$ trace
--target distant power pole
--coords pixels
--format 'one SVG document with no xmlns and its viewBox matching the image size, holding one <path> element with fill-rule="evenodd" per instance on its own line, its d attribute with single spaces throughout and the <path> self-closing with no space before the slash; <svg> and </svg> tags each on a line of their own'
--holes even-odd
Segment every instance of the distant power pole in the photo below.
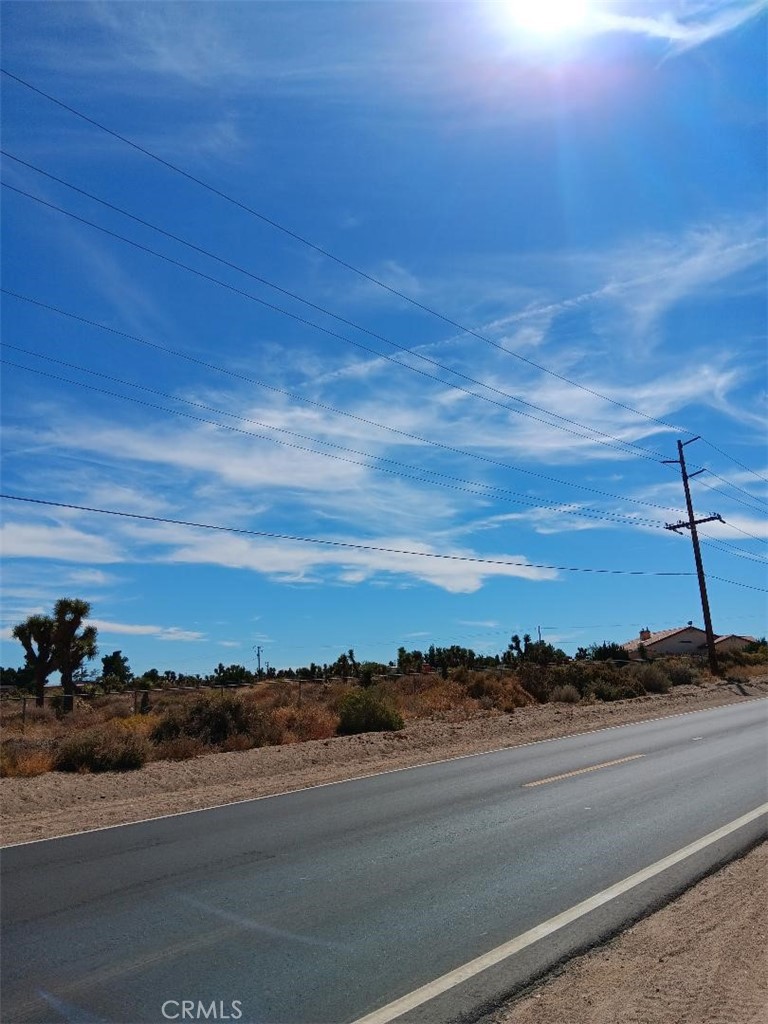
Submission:
<svg viewBox="0 0 768 1024">
<path fill-rule="evenodd" d="M 257 658 L 257 674 L 258 678 L 261 678 L 261 657 L 262 647 L 263 646 L 259 645 L 254 648 Z"/>
<path fill-rule="evenodd" d="M 663 460 L 669 464 L 679 464 L 681 471 L 689 520 L 671 524 L 666 524 L 665 528 L 678 533 L 683 529 L 689 529 L 693 547 L 699 585 L 707 644 L 710 670 L 714 675 L 718 674 L 717 654 L 706 587 L 706 583 L 697 530 L 697 525 L 711 521 L 724 522 L 719 514 L 699 519 L 695 519 L 689 484 L 690 479 L 706 470 L 702 469 L 688 475 L 684 455 L 684 446 L 699 439 L 698 435 L 685 442 L 677 441 L 679 457 L 677 460 Z"/>
</svg>

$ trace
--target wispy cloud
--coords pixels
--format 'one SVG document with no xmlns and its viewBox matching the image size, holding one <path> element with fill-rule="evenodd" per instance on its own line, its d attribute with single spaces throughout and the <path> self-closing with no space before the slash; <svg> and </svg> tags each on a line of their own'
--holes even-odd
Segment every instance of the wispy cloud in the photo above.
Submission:
<svg viewBox="0 0 768 1024">
<path fill-rule="evenodd" d="M 192 642 L 205 639 L 205 633 L 189 630 L 174 626 L 169 627 L 154 625 L 113 622 L 99 619 L 89 619 L 89 624 L 95 626 L 100 634 L 108 635 L 147 636 L 158 640 Z"/>
<path fill-rule="evenodd" d="M 670 8 L 663 9 L 661 1 L 650 3 L 625 4 L 630 13 L 623 9 L 612 10 L 608 2 L 596 7 L 585 28 L 597 32 L 614 32 L 635 34 L 671 43 L 672 53 L 680 53 L 702 45 L 736 29 L 764 12 L 768 6 L 765 0 L 754 0 L 746 3 L 717 0 L 703 4 L 686 2 L 677 5 L 680 15 L 676 15 Z"/>
<path fill-rule="evenodd" d="M 103 563 L 116 563 L 123 560 L 124 555 L 117 544 L 95 531 L 88 532 L 66 524 L 48 524 L 7 520 L 0 527 L 0 540 L 5 558 L 41 558 L 89 565 Z"/>
</svg>

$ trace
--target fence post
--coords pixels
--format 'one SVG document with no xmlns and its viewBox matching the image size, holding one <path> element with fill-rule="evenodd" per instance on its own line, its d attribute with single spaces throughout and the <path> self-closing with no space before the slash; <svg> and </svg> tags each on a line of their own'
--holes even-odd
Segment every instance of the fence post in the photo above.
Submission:
<svg viewBox="0 0 768 1024">
<path fill-rule="evenodd" d="M 136 715 L 138 707 L 138 690 L 134 687 L 133 694 L 133 714 Z"/>
<path fill-rule="evenodd" d="M 27 698 L 25 695 L 22 699 L 22 715 L 21 732 L 24 736 L 25 729 Z"/>
</svg>

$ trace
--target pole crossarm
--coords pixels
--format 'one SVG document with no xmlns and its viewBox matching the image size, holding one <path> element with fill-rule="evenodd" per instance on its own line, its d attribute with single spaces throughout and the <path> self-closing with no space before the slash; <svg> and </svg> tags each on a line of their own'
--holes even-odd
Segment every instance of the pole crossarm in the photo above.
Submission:
<svg viewBox="0 0 768 1024">
<path fill-rule="evenodd" d="M 666 524 L 664 528 L 678 533 L 682 528 L 691 529 L 693 525 L 698 525 L 712 521 L 725 522 L 723 518 L 720 514 L 714 514 L 714 515 L 689 521 L 681 521 L 675 524 Z"/>
</svg>

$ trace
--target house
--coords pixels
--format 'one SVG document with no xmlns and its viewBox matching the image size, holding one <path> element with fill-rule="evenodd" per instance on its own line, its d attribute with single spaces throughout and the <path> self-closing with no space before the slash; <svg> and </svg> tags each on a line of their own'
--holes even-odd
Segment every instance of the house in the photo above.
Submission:
<svg viewBox="0 0 768 1024">
<path fill-rule="evenodd" d="M 756 642 L 754 637 L 734 634 L 730 634 L 717 637 L 715 641 L 715 646 L 718 651 L 728 652 L 739 651 L 744 649 L 748 645 Z"/>
<path fill-rule="evenodd" d="M 653 632 L 646 628 L 640 631 L 638 638 L 628 641 L 622 645 L 632 659 L 641 657 L 641 646 L 648 656 L 672 655 L 700 653 L 706 648 L 706 634 L 704 630 L 689 624 L 685 626 Z"/>
<path fill-rule="evenodd" d="M 698 654 L 706 653 L 706 632 L 690 623 L 685 626 L 653 632 L 646 628 L 641 630 L 638 637 L 621 645 L 628 653 L 631 659 L 641 658 L 641 646 L 648 657 L 667 655 Z M 730 634 L 715 638 L 715 643 L 718 650 L 725 652 L 740 650 L 755 640 L 751 637 Z"/>
</svg>

